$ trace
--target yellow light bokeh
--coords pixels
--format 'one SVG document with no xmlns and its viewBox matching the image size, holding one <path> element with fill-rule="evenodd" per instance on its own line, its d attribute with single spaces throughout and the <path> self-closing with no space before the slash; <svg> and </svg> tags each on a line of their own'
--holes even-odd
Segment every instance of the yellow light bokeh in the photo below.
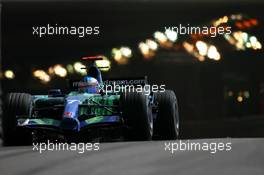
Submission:
<svg viewBox="0 0 264 175">
<path fill-rule="evenodd" d="M 5 78 L 10 79 L 14 79 L 15 77 L 15 75 L 13 71 L 11 70 L 6 70 L 4 73 Z"/>
</svg>

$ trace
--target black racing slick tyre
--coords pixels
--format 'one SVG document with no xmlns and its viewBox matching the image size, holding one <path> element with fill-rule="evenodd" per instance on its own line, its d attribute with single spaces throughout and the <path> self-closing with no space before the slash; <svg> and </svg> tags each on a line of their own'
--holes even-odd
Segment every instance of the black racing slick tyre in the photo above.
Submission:
<svg viewBox="0 0 264 175">
<path fill-rule="evenodd" d="M 16 115 L 21 115 L 30 116 L 31 111 L 32 99 L 31 95 L 30 94 L 22 93 L 11 93 L 9 94 L 8 94 L 4 104 L 4 111 L 2 120 L 3 138 L 3 144 L 7 146 L 16 145 L 26 145 L 31 143 L 32 141 L 32 136 L 30 132 L 21 128 L 17 128 L 17 120 Z"/>
<path fill-rule="evenodd" d="M 155 96 L 158 106 L 158 111 L 156 120 L 154 122 L 154 130 L 158 140 L 174 140 L 178 138 L 179 138 L 179 115 L 177 99 L 175 93 L 171 90 L 167 90 L 164 92 L 160 92 L 155 94 Z"/>
<path fill-rule="evenodd" d="M 152 113 L 148 98 L 148 96 L 143 93 L 133 92 L 128 92 L 126 93 L 122 93 L 120 97 L 120 103 L 122 114 L 125 124 L 128 128 L 125 133 L 125 139 L 131 141 L 143 141 L 150 140 L 152 139 L 153 131 L 153 124 Z"/>
</svg>

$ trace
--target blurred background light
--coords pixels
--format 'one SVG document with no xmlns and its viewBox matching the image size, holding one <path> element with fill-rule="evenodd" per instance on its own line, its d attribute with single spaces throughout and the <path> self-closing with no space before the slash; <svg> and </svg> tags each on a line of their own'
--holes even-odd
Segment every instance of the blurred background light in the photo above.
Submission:
<svg viewBox="0 0 264 175">
<path fill-rule="evenodd" d="M 192 53 L 194 49 L 194 45 L 193 45 L 190 43 L 185 41 L 184 43 L 183 41 L 183 46 L 187 52 Z"/>
<path fill-rule="evenodd" d="M 200 55 L 205 56 L 207 54 L 207 50 L 208 48 L 206 43 L 202 41 L 197 41 L 196 44 L 196 46 Z"/>
<path fill-rule="evenodd" d="M 107 57 L 103 56 L 103 60 L 99 60 L 95 61 L 96 65 L 100 68 L 101 71 L 109 71 L 111 68 L 111 63 L 109 59 Z"/>
<path fill-rule="evenodd" d="M 15 77 L 15 75 L 13 71 L 11 70 L 6 70 L 4 73 L 5 78 L 10 79 L 14 79 Z"/>
<path fill-rule="evenodd" d="M 250 95 L 249 91 L 244 91 L 243 95 L 244 95 L 245 98 L 249 98 L 250 96 Z"/>
<path fill-rule="evenodd" d="M 123 65 L 128 63 L 130 58 L 132 57 L 132 50 L 128 47 L 122 46 L 124 47 L 117 48 L 113 48 L 111 53 L 112 53 L 113 58 L 117 63 L 121 65 L 123 64 Z"/>
<path fill-rule="evenodd" d="M 122 55 L 123 56 L 129 58 L 133 57 L 132 56 L 132 52 L 130 48 L 126 47 L 122 47 L 121 46 L 120 51 Z"/>
<path fill-rule="evenodd" d="M 147 44 L 148 48 L 154 51 L 156 51 L 158 49 L 158 45 L 154 40 L 148 39 L 146 41 L 146 46 Z"/>
<path fill-rule="evenodd" d="M 161 44 L 165 44 L 163 43 L 167 42 L 168 39 L 164 33 L 158 31 L 154 33 L 154 38 Z"/>
<path fill-rule="evenodd" d="M 42 81 L 40 82 L 46 83 L 50 81 L 50 76 L 43 70 L 37 70 L 33 71 L 33 76 L 38 79 Z"/>
<path fill-rule="evenodd" d="M 217 61 L 220 60 L 220 55 L 215 46 L 210 46 L 208 50 L 207 57 L 208 55 L 208 58 L 212 59 Z"/>
<path fill-rule="evenodd" d="M 176 32 L 172 30 L 168 30 L 168 28 L 165 32 L 166 36 L 171 42 L 175 42 L 177 40 L 178 36 L 177 32 Z"/>
<path fill-rule="evenodd" d="M 82 75 L 85 75 L 86 73 L 86 68 L 85 70 L 86 66 L 80 62 L 75 62 L 73 65 L 73 67 L 75 71 L 76 72 Z"/>
<path fill-rule="evenodd" d="M 230 35 L 224 35 L 224 37 L 231 45 L 235 46 L 236 49 L 239 50 L 253 49 L 256 50 L 262 49 L 262 45 L 261 44 L 258 40 L 256 36 L 252 36 L 246 32 L 239 31 L 235 31 Z"/>
<path fill-rule="evenodd" d="M 118 62 L 122 59 L 122 54 L 120 50 L 116 48 L 113 48 L 112 50 L 112 54 L 115 61 Z"/>
<path fill-rule="evenodd" d="M 150 41 L 148 41 L 148 44 L 144 42 L 140 42 L 138 46 L 139 49 L 144 58 L 148 59 L 152 58 L 155 54 L 154 50 L 155 51 L 156 47 L 154 43 Z M 150 47 L 151 47 L 154 49 L 153 51 Z"/>
<path fill-rule="evenodd" d="M 67 75 L 67 71 L 62 65 L 58 64 L 53 67 L 54 73 L 60 77 L 66 77 Z"/>
<path fill-rule="evenodd" d="M 70 64 L 69 63 L 66 67 L 67 70 L 69 74 L 73 74 L 74 72 L 74 67 Z"/>
<path fill-rule="evenodd" d="M 242 96 L 238 96 L 237 99 L 237 101 L 241 103 L 242 101 L 243 103 L 243 99 L 244 100 Z"/>
<path fill-rule="evenodd" d="M 48 68 L 48 73 L 51 75 L 55 74 L 54 69 L 52 66 Z"/>
<path fill-rule="evenodd" d="M 184 43 L 183 41 L 183 48 L 189 53 L 194 56 L 200 61 L 205 61 L 206 58 L 217 61 L 221 59 L 221 56 L 219 52 L 216 47 L 216 46 L 208 44 L 206 42 L 199 40 L 195 42 L 195 46 L 191 43 L 185 41 Z"/>
<path fill-rule="evenodd" d="M 228 96 L 231 97 L 234 95 L 232 91 L 228 91 Z"/>
<path fill-rule="evenodd" d="M 222 24 L 227 23 L 229 19 L 228 16 L 223 16 L 225 17 L 222 17 L 218 19 L 213 22 L 213 26 L 217 27 L 218 26 Z"/>
</svg>

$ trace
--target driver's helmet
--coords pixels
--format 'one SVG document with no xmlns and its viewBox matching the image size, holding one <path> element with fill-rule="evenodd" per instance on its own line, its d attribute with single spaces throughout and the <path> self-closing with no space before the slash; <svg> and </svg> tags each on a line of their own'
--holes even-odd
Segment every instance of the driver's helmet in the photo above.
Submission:
<svg viewBox="0 0 264 175">
<path fill-rule="evenodd" d="M 99 91 L 99 85 L 98 81 L 94 78 L 89 76 L 85 77 L 84 76 L 83 82 L 84 84 L 83 85 L 80 89 L 80 91 L 88 93 L 98 93 Z"/>
</svg>

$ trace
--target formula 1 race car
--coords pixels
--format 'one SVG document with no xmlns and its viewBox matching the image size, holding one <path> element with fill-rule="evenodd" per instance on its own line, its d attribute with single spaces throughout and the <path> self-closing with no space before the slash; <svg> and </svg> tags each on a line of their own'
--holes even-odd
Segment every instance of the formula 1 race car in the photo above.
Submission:
<svg viewBox="0 0 264 175">
<path fill-rule="evenodd" d="M 88 60 L 91 64 L 86 66 L 87 74 L 81 81 L 75 82 L 71 82 L 71 92 L 63 95 L 59 89 L 53 89 L 49 91 L 48 95 L 32 95 L 25 93 L 9 93 L 4 104 L 4 112 L 2 120 L 3 138 L 5 145 L 21 145 L 44 141 L 75 142 L 126 140 L 141 141 L 155 139 L 164 140 L 177 139 L 179 135 L 179 118 L 177 100 L 174 92 L 170 90 L 164 90 L 164 92 L 150 92 L 152 93 L 128 91 L 117 92 L 111 91 L 106 93 L 99 87 L 115 83 L 132 86 L 140 85 L 144 86 L 147 85 L 147 77 L 135 79 L 115 79 L 103 81 L 101 75 L 100 68 L 96 66 L 95 61 L 103 58 L 102 57 L 84 57 L 83 60 Z"/>
</svg>

